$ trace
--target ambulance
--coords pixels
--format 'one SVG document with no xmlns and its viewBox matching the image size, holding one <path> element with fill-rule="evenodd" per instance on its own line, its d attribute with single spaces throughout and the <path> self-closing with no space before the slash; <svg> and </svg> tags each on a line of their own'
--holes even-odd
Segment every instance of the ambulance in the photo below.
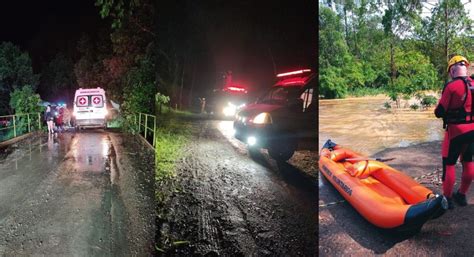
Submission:
<svg viewBox="0 0 474 257">
<path fill-rule="evenodd" d="M 105 129 L 107 125 L 107 114 L 108 114 L 106 102 L 106 98 L 104 89 L 98 87 L 96 88 L 85 88 L 87 89 L 80 88 L 76 90 L 74 98 L 73 106 L 73 110 L 74 126 L 78 129 L 89 127 L 100 127 Z"/>
</svg>

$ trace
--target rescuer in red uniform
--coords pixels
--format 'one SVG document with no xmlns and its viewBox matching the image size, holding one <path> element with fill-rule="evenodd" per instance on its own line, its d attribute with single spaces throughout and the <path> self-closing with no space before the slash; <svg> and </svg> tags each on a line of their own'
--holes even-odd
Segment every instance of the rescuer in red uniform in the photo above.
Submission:
<svg viewBox="0 0 474 257">
<path fill-rule="evenodd" d="M 436 117 L 443 118 L 443 126 L 446 130 L 442 148 L 443 172 L 443 194 L 448 200 L 448 209 L 454 209 L 453 198 L 461 206 L 467 206 L 466 194 L 474 176 L 474 166 L 472 158 L 474 138 L 474 119 L 472 111 L 474 96 L 474 89 L 471 84 L 474 86 L 473 80 L 467 76 L 467 67 L 470 64 L 464 56 L 455 55 L 448 61 L 448 72 L 452 80 L 445 85 L 438 105 L 435 110 Z M 457 192 L 453 194 L 453 189 L 456 177 L 455 170 L 455 164 L 460 156 L 463 168 L 461 184 Z"/>
</svg>

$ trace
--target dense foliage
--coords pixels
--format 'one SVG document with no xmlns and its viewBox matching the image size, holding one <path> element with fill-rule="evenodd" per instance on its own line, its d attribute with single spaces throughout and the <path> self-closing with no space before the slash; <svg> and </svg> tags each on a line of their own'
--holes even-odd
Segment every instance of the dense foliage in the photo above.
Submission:
<svg viewBox="0 0 474 257">
<path fill-rule="evenodd" d="M 159 93 L 169 97 L 168 105 L 182 109 L 187 102 L 188 95 L 184 95 L 183 85 L 186 76 L 190 76 L 191 72 L 186 72 L 186 65 L 191 66 L 192 60 L 186 58 L 196 45 L 182 33 L 176 33 L 184 30 L 181 26 L 183 21 L 169 14 L 183 12 L 181 3 L 170 4 L 148 0 L 123 1 L 119 0 L 97 0 L 96 5 L 100 7 L 100 13 L 103 18 L 111 19 L 113 31 L 110 35 L 113 49 L 112 57 L 122 73 L 120 79 L 116 82 L 126 95 L 134 94 L 135 96 L 122 98 L 125 106 L 139 106 L 140 102 L 132 102 L 143 96 L 147 98 L 145 102 L 153 102 L 155 94 Z M 155 105 L 147 105 L 148 112 L 156 112 Z M 186 94 L 192 94 L 192 90 L 187 89 Z M 164 12 L 168 18 L 164 19 Z"/>
<path fill-rule="evenodd" d="M 10 93 L 16 90 L 21 89 L 26 85 L 30 85 L 32 92 L 35 92 L 39 79 L 39 75 L 34 74 L 32 69 L 31 60 L 27 52 L 21 52 L 20 48 L 9 42 L 4 42 L 0 44 L 0 115 L 5 114 L 12 114 L 13 110 L 10 104 Z"/>
<path fill-rule="evenodd" d="M 342 98 L 350 94 L 358 95 L 371 92 L 383 92 L 389 95 L 395 102 L 399 103 L 401 99 L 415 96 L 417 92 L 425 90 L 439 90 L 447 79 L 446 66 L 449 55 L 455 53 L 463 55 L 471 60 L 474 56 L 474 40 L 471 35 L 472 22 L 468 17 L 463 5 L 460 0 L 443 0 L 435 4 L 429 15 L 422 15 L 423 11 L 427 12 L 429 5 L 418 0 L 390 1 L 382 2 L 375 0 L 351 1 L 330 1 L 320 1 L 319 16 L 319 61 L 320 95 L 324 98 Z"/>
<path fill-rule="evenodd" d="M 17 135 L 22 134 L 26 132 L 28 128 L 28 122 L 32 123 L 31 124 L 30 129 L 34 128 L 38 128 L 39 124 L 37 127 L 39 116 L 36 114 L 44 111 L 44 106 L 40 105 L 41 102 L 40 95 L 35 93 L 33 87 L 29 85 L 25 85 L 25 86 L 17 88 L 10 94 L 10 100 L 9 104 L 11 108 L 17 116 L 15 118 L 16 126 L 15 128 Z M 33 114 L 28 116 L 22 114 Z"/>
<path fill-rule="evenodd" d="M 74 63 L 72 59 L 61 52 L 56 54 L 54 58 L 49 62 L 43 70 L 41 76 L 41 83 L 48 86 L 47 88 L 49 95 L 55 96 L 58 98 L 63 99 L 63 101 L 68 100 L 73 98 L 77 84 L 76 76 L 74 72 Z"/>
<path fill-rule="evenodd" d="M 40 105 L 41 101 L 39 94 L 36 94 L 32 87 L 29 85 L 25 85 L 24 87 L 15 89 L 10 95 L 10 107 L 14 110 L 15 114 L 20 114 L 33 113 L 42 112 L 44 109 L 44 107 Z"/>
</svg>

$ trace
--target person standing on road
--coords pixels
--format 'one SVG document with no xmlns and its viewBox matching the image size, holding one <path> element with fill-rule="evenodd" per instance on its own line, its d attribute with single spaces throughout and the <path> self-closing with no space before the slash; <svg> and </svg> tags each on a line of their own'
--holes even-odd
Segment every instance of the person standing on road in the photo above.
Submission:
<svg viewBox="0 0 474 257">
<path fill-rule="evenodd" d="M 70 124 L 71 116 L 70 112 L 66 105 L 63 107 L 64 113 L 63 121 L 64 125 L 68 128 L 71 127 L 71 122 Z"/>
<path fill-rule="evenodd" d="M 48 130 L 48 134 L 53 134 L 54 132 L 54 113 L 52 112 L 51 105 L 48 105 L 46 109 L 45 115 L 45 119 L 47 124 Z"/>
<path fill-rule="evenodd" d="M 58 113 L 56 119 L 56 125 L 59 132 L 62 132 L 63 130 L 63 121 L 64 111 L 62 107 L 59 107 Z"/>
<path fill-rule="evenodd" d="M 447 70 L 452 80 L 445 85 L 439 102 L 435 110 L 435 114 L 437 118 L 443 118 L 443 126 L 446 130 L 442 148 L 443 176 L 443 193 L 448 201 L 448 208 L 453 210 L 454 206 L 453 199 L 461 206 L 467 206 L 466 195 L 474 177 L 474 166 L 472 157 L 474 142 L 474 115 L 473 111 L 474 103 L 474 82 L 467 74 L 467 68 L 470 64 L 465 57 L 459 55 L 455 55 L 449 60 Z M 460 156 L 463 168 L 461 184 L 458 190 L 453 195 L 453 189 L 456 177 L 455 170 L 455 164 Z"/>
</svg>

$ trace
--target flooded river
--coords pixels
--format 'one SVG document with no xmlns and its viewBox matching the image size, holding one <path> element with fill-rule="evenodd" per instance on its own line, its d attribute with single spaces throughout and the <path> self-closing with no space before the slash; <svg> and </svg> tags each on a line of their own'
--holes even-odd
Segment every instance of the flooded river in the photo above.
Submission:
<svg viewBox="0 0 474 257">
<path fill-rule="evenodd" d="M 395 147 L 403 147 L 418 143 L 432 141 L 441 140 L 443 136 L 442 121 L 436 118 L 433 113 L 433 107 L 426 110 L 392 109 L 388 110 L 384 108 L 384 103 L 389 101 L 388 97 L 380 96 L 372 97 L 354 98 L 338 100 L 319 100 L 319 142 L 320 148 L 328 138 L 337 143 L 351 148 L 356 151 L 369 155 L 372 155 L 386 148 Z"/>
</svg>

